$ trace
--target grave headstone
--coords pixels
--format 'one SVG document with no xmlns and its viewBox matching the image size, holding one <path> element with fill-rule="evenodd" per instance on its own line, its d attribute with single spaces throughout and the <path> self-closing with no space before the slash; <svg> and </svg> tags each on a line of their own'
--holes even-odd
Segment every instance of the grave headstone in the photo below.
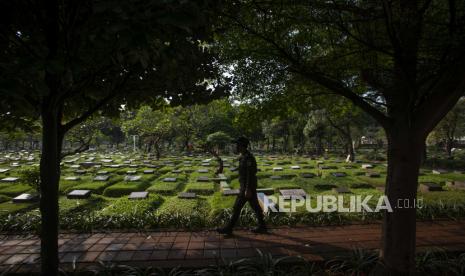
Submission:
<svg viewBox="0 0 465 276">
<path fill-rule="evenodd" d="M 207 173 L 210 171 L 207 169 L 198 169 L 197 172 L 200 173 Z"/>
<path fill-rule="evenodd" d="M 281 167 L 275 167 L 274 166 L 273 171 L 283 171 L 283 168 Z"/>
<path fill-rule="evenodd" d="M 230 189 L 228 190 L 223 190 L 223 193 L 222 191 L 223 196 L 230 196 L 239 195 L 240 192 L 239 189 Z"/>
<path fill-rule="evenodd" d="M 423 192 L 439 191 L 443 191 L 442 186 L 439 185 L 439 184 L 431 182 L 422 182 L 424 183 L 420 183 L 419 188 L 420 191 Z"/>
<path fill-rule="evenodd" d="M 273 180 L 281 180 L 283 177 L 279 175 L 273 175 L 269 177 Z"/>
<path fill-rule="evenodd" d="M 27 203 L 36 202 L 39 198 L 39 196 L 35 194 L 32 194 L 24 193 L 20 195 L 13 198 L 12 201 L 14 203 Z"/>
<path fill-rule="evenodd" d="M 133 182 L 141 180 L 142 176 L 138 175 L 126 175 L 124 179 L 124 180 L 129 182 Z"/>
<path fill-rule="evenodd" d="M 99 171 L 98 170 L 97 175 L 106 175 L 110 173 L 107 171 Z"/>
<path fill-rule="evenodd" d="M 322 170 L 326 170 L 337 169 L 337 167 L 335 166 L 331 166 L 323 165 L 318 167 Z"/>
<path fill-rule="evenodd" d="M 90 168 L 96 166 L 94 165 L 99 165 L 96 163 L 87 161 L 85 162 L 81 162 L 79 165 L 84 168 Z"/>
<path fill-rule="evenodd" d="M 79 181 L 80 179 L 80 177 L 70 176 L 66 177 L 65 176 L 64 180 L 71 181 Z"/>
<path fill-rule="evenodd" d="M 148 170 L 144 170 L 143 173 L 146 174 L 153 174 L 154 172 L 154 170 L 152 169 L 146 169 Z"/>
<path fill-rule="evenodd" d="M 196 193 L 186 192 L 182 192 L 178 194 L 178 198 L 187 199 L 195 199 L 197 197 Z"/>
<path fill-rule="evenodd" d="M 179 170 L 172 170 L 172 173 L 180 173 L 183 171 Z"/>
<path fill-rule="evenodd" d="M 0 173 L 5 173 L 11 170 L 7 168 L 0 168 Z"/>
<path fill-rule="evenodd" d="M 133 175 L 137 173 L 137 171 L 135 170 L 130 170 L 126 171 L 126 174 L 131 175 Z"/>
<path fill-rule="evenodd" d="M 0 180 L 3 182 L 6 182 L 13 183 L 18 181 L 20 179 L 16 177 L 7 177 Z"/>
<path fill-rule="evenodd" d="M 373 168 L 373 165 L 369 164 L 362 164 L 361 167 L 363 169 L 369 169 Z"/>
<path fill-rule="evenodd" d="M 312 178 L 316 176 L 314 173 L 302 173 L 299 175 L 303 178 Z"/>
<path fill-rule="evenodd" d="M 290 167 L 292 168 L 290 169 L 296 170 L 300 169 L 300 166 L 294 165 Z"/>
<path fill-rule="evenodd" d="M 197 178 L 197 182 L 209 182 L 210 180 L 210 178 L 206 176 L 200 176 Z"/>
<path fill-rule="evenodd" d="M 380 173 L 376 172 L 368 172 L 365 174 L 367 177 L 374 178 L 378 178 L 380 177 Z"/>
<path fill-rule="evenodd" d="M 320 190 L 330 190 L 334 188 L 337 188 L 337 186 L 332 184 L 317 184 L 313 187 L 315 187 L 315 189 Z"/>
<path fill-rule="evenodd" d="M 447 181 L 446 183 L 447 187 L 454 189 L 465 190 L 465 181 Z"/>
<path fill-rule="evenodd" d="M 98 176 L 94 177 L 94 181 L 106 181 L 110 178 L 109 177 L 108 175 L 96 175 Z"/>
<path fill-rule="evenodd" d="M 443 174 L 448 173 L 448 171 L 443 169 L 436 169 L 432 170 L 432 173 L 435 174 Z"/>
<path fill-rule="evenodd" d="M 346 187 L 336 187 L 338 188 L 333 188 L 332 191 L 339 194 L 347 193 L 351 193 L 351 191 Z"/>
<path fill-rule="evenodd" d="M 84 170 L 75 170 L 74 173 L 77 174 L 82 175 L 80 174 L 84 174 L 87 172 Z"/>
<path fill-rule="evenodd" d="M 144 199 L 148 198 L 148 192 L 143 191 L 141 192 L 131 192 L 129 196 L 128 195 L 128 199 Z"/>
<path fill-rule="evenodd" d="M 355 189 L 370 189 L 374 188 L 371 184 L 365 183 L 354 183 L 356 184 L 352 184 L 351 183 L 350 188 Z"/>
<path fill-rule="evenodd" d="M 348 175 L 344 172 L 332 172 L 331 175 L 335 177 L 344 177 Z"/>
<path fill-rule="evenodd" d="M 288 198 L 302 197 L 306 197 L 307 195 L 307 193 L 302 189 L 282 189 L 279 191 L 282 196 Z"/>
<path fill-rule="evenodd" d="M 165 178 L 163 178 L 163 182 L 176 182 L 177 180 L 177 178 L 169 177 Z"/>
<path fill-rule="evenodd" d="M 89 198 L 91 194 L 91 190 L 73 190 L 67 194 L 67 198 L 70 199 L 84 199 Z"/>
</svg>

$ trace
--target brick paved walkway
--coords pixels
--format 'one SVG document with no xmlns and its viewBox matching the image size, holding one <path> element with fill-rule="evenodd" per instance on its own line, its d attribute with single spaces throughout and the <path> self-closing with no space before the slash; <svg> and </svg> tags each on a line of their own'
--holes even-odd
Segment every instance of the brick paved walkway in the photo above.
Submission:
<svg viewBox="0 0 465 276">
<path fill-rule="evenodd" d="M 368 224 L 366 225 L 357 225 L 318 227 L 273 228 L 268 235 L 257 235 L 245 230 L 238 230 L 233 237 L 224 237 L 212 231 L 191 232 L 175 231 L 136 233 L 115 232 L 109 233 L 81 234 L 61 234 L 59 239 L 60 251 L 60 258 L 63 267 L 69 266 L 76 260 L 78 267 L 87 266 L 100 260 L 142 266 L 157 266 L 164 267 L 171 266 L 196 267 L 214 264 L 221 258 L 228 260 L 237 258 L 252 257 L 256 255 L 256 249 L 278 256 L 285 255 L 299 255 L 310 260 L 319 261 L 345 253 L 356 247 L 370 249 L 380 248 L 380 224 Z M 417 246 L 419 251 L 429 248 L 442 248 L 452 251 L 465 251 L 465 221 L 439 221 L 435 222 L 417 222 Z M 39 259 L 39 241 L 36 236 L 23 237 L 10 235 L 0 235 L 0 270 L 19 271 L 23 272 L 36 270 Z"/>
</svg>

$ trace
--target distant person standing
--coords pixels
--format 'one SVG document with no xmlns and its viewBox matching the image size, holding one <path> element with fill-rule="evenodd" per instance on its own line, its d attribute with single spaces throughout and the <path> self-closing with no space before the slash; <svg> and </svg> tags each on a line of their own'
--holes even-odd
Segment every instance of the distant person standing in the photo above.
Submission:
<svg viewBox="0 0 465 276">
<path fill-rule="evenodd" d="M 242 209 L 246 202 L 249 202 L 257 217 L 258 223 L 258 227 L 252 230 L 252 232 L 259 233 L 266 233 L 267 229 L 264 220 L 263 211 L 259 204 L 257 196 L 257 179 L 256 175 L 257 171 L 257 166 L 255 158 L 248 150 L 249 140 L 244 137 L 240 137 L 233 142 L 236 144 L 236 153 L 240 153 L 239 162 L 239 174 L 240 192 L 236 199 L 233 209 L 233 214 L 229 223 L 225 227 L 216 229 L 220 234 L 232 234 L 233 228 L 239 217 Z"/>
</svg>

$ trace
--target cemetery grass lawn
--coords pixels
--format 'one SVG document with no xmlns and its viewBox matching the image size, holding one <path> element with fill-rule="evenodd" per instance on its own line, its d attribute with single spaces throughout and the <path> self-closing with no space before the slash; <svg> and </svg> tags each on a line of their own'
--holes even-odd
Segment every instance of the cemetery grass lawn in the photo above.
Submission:
<svg viewBox="0 0 465 276">
<path fill-rule="evenodd" d="M 217 178 L 214 173 L 217 168 L 216 162 L 212 159 L 209 166 L 201 166 L 202 158 L 183 157 L 178 159 L 167 158 L 152 162 L 158 168 L 151 168 L 137 161 L 140 165 L 136 168 L 132 168 L 127 164 L 121 168 L 103 167 L 86 169 L 86 173 L 82 175 L 75 174 L 75 169 L 68 164 L 63 165 L 60 187 L 60 212 L 61 216 L 85 215 L 91 212 L 97 216 L 127 216 L 128 218 L 148 212 L 153 216 L 161 215 L 167 219 L 159 225 L 170 227 L 170 223 L 180 226 L 192 219 L 188 224 L 202 225 L 200 221 L 205 222 L 233 206 L 236 196 L 223 196 L 219 188 L 219 182 L 211 179 L 207 182 L 197 182 L 199 177 Z M 306 193 L 312 196 L 321 195 L 340 195 L 331 189 L 337 187 L 347 187 L 351 193 L 343 194 L 345 205 L 349 203 L 348 197 L 355 195 L 372 195 L 369 205 L 374 206 L 383 192 L 375 188 L 385 186 L 386 168 L 383 164 L 366 161 L 351 164 L 337 162 L 335 158 L 324 160 L 321 166 L 335 166 L 331 169 L 320 169 L 316 160 L 311 160 L 301 157 L 279 156 L 272 158 L 268 156 L 257 156 L 258 172 L 258 188 L 273 188 L 275 196 L 279 195 L 279 189 L 304 189 Z M 447 180 L 465 181 L 465 174 L 455 173 L 452 169 L 446 174 L 432 174 L 431 168 L 423 168 L 418 182 L 433 182 L 442 186 L 445 191 L 437 192 L 418 193 L 418 197 L 423 199 L 424 205 L 433 206 L 432 217 L 436 217 L 435 209 L 440 210 L 440 215 L 446 214 L 454 206 L 465 206 L 465 190 L 450 190 L 446 185 Z M 25 192 L 32 192 L 31 187 L 20 181 L 16 183 L 0 183 L 0 216 L 16 213 L 27 213 L 33 209 L 38 208 L 38 204 L 12 204 L 11 198 Z M 237 159 L 227 156 L 229 166 L 224 168 L 224 173 L 232 189 L 239 189 L 238 172 L 230 170 L 237 166 Z M 94 191 L 90 199 L 66 199 L 66 193 L 75 189 L 88 189 Z M 127 199 L 129 192 L 150 191 L 148 199 L 136 200 Z M 136 171 L 136 175 L 142 175 L 141 181 L 131 182 L 123 181 L 127 171 Z M 362 214 L 333 214 L 329 216 L 339 216 L 349 221 L 360 221 Z M 97 171 L 108 171 L 110 179 L 106 181 L 93 181 Z M 178 192 L 195 192 L 198 196 L 194 199 L 178 199 Z M 0 174 L 1 178 L 9 176 L 19 177 L 18 168 L 13 168 L 8 172 Z M 141 160 L 137 154 L 124 158 L 113 157 L 113 164 L 132 158 Z M 77 181 L 63 180 L 68 176 L 77 176 L 81 179 Z M 374 169 L 362 169 L 361 164 L 374 164 Z M 311 173 L 316 175 L 312 178 L 302 178 L 301 173 Z M 347 176 L 340 177 L 332 176 L 333 172 L 344 172 Z M 379 177 L 366 176 L 367 171 L 379 173 Z M 298 214 L 307 213 L 304 206 L 297 208 Z M 164 182 L 163 178 L 176 178 L 176 182 Z M 142 174 L 147 169 L 155 170 L 153 174 Z M 283 178 L 275 180 L 270 178 L 275 174 Z M 282 167 L 283 171 L 273 171 L 273 167 Z M 292 169 L 291 165 L 298 165 L 301 169 Z M 208 169 L 207 173 L 198 172 L 199 169 Z M 316 208 L 316 201 L 312 200 L 312 206 Z M 82 158 L 74 163 L 84 162 Z M 190 161 L 191 165 L 186 165 L 185 161 Z M 354 168 L 343 168 L 350 165 Z M 181 169 L 180 173 L 172 172 Z M 458 214 L 464 218 L 465 214 Z M 173 162 L 165 162 L 169 159 Z"/>
<path fill-rule="evenodd" d="M 77 183 L 77 185 L 69 187 L 65 192 L 66 193 L 70 192 L 72 190 L 90 190 L 94 193 L 101 194 L 105 189 L 106 188 L 116 183 L 123 181 L 123 177 L 121 176 L 110 176 L 110 178 L 106 181 L 95 181 L 93 180 L 94 176 L 92 176 L 84 181 L 80 182 Z"/>
<path fill-rule="evenodd" d="M 176 196 L 170 197 L 165 197 L 165 201 L 157 211 L 161 214 L 174 214 L 182 216 L 188 216 L 195 212 L 202 214 L 208 215 L 211 207 L 206 197 L 199 196 L 199 197 L 192 199 L 183 199 Z"/>
<path fill-rule="evenodd" d="M 147 188 L 147 191 L 158 194 L 167 195 L 174 195 L 174 194 L 182 189 L 187 180 L 187 175 L 184 173 L 171 173 L 171 171 L 169 172 L 164 174 L 159 177 L 155 180 L 150 183 L 150 187 Z M 165 182 L 162 180 L 166 178 L 176 178 L 176 182 Z"/>
<path fill-rule="evenodd" d="M 237 196 L 223 196 L 221 192 L 215 192 L 213 195 L 208 198 L 211 206 L 212 212 L 218 212 L 224 210 L 222 209 L 232 208 L 234 204 L 236 197 Z"/>
<path fill-rule="evenodd" d="M 191 182 L 187 184 L 185 188 L 185 192 L 190 192 L 202 195 L 210 195 L 214 193 L 215 191 L 215 183 L 211 182 Z"/>
<path fill-rule="evenodd" d="M 7 201 L 7 202 L 0 203 L 0 216 L 2 216 L 12 214 L 25 212 L 35 208 L 39 208 L 38 203 L 12 203 L 11 201 Z"/>
<path fill-rule="evenodd" d="M 0 203 L 2 203 L 7 202 L 11 200 L 11 197 L 9 197 L 5 195 L 0 195 Z"/>
<path fill-rule="evenodd" d="M 122 197 L 120 196 L 128 195 L 132 192 L 140 191 L 144 191 L 150 186 L 150 182 L 157 176 L 142 175 L 141 179 L 137 181 L 126 181 L 124 180 L 115 184 L 109 186 L 103 191 L 103 195 L 109 197 Z"/>
<path fill-rule="evenodd" d="M 0 193 L 1 195 L 5 195 L 11 197 L 15 197 L 20 194 L 25 193 L 34 192 L 34 191 L 29 185 L 20 183 L 0 183 Z"/>
<path fill-rule="evenodd" d="M 91 195 L 91 197 L 87 199 L 67 199 L 66 196 L 60 196 L 59 202 L 60 214 L 65 215 L 69 215 L 76 214 L 84 212 L 91 212 L 98 211 L 110 204 L 112 200 L 102 196 L 98 195 Z"/>
<path fill-rule="evenodd" d="M 125 216 L 138 215 L 142 214 L 146 212 L 152 212 L 156 210 L 162 204 L 164 200 L 161 196 L 157 195 L 150 194 L 147 199 L 129 199 L 126 197 L 120 197 L 122 198 L 108 200 L 108 203 L 104 207 L 99 210 L 96 210 L 98 215 L 102 215 L 106 216 L 117 215 Z"/>
</svg>

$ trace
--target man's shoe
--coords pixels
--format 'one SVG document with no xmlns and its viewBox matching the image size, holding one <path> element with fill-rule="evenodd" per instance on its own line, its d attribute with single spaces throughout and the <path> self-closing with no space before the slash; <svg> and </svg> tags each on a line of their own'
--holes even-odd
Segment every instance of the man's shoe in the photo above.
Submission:
<svg viewBox="0 0 465 276">
<path fill-rule="evenodd" d="M 268 233 L 268 231 L 266 227 L 264 226 L 261 226 L 257 227 L 251 230 L 251 232 L 258 234 L 264 234 Z"/>
<path fill-rule="evenodd" d="M 223 228 L 217 228 L 216 231 L 220 234 L 228 235 L 232 235 L 232 229 L 230 228 L 225 227 Z"/>
</svg>

